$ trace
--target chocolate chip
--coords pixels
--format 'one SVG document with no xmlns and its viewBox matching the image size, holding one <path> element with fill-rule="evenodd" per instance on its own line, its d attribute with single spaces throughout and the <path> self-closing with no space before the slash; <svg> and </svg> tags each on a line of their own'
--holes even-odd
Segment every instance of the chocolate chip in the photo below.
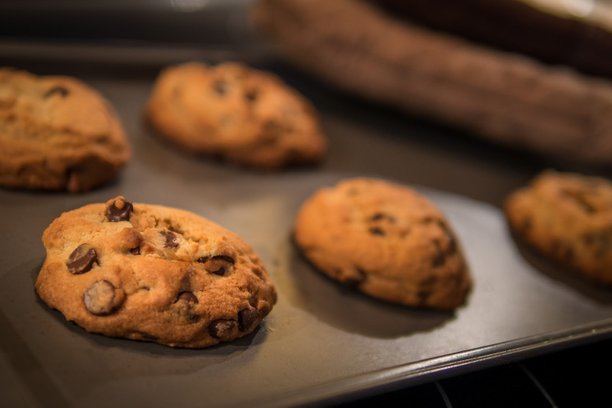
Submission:
<svg viewBox="0 0 612 408">
<path fill-rule="evenodd" d="M 438 281 L 438 277 L 434 275 L 428 276 L 419 283 L 419 288 L 417 291 L 417 296 L 419 304 L 425 304 L 430 296 L 433 294 L 433 288 Z"/>
<path fill-rule="evenodd" d="M 377 221 L 387 220 L 392 223 L 396 221 L 395 217 L 392 215 L 381 212 L 377 212 L 370 217 L 369 220 L 374 222 Z"/>
<path fill-rule="evenodd" d="M 285 125 L 279 121 L 274 119 L 271 119 L 266 121 L 263 125 L 263 133 L 262 135 L 271 140 L 274 140 L 282 136 L 286 132 L 290 130 L 288 126 Z"/>
<path fill-rule="evenodd" d="M 426 224 L 436 223 L 440 224 L 440 220 L 431 216 L 424 217 L 426 218 L 421 219 L 421 223 Z"/>
<path fill-rule="evenodd" d="M 122 198 L 117 198 L 112 204 L 107 207 L 106 212 L 106 216 L 107 220 L 112 222 L 129 221 L 133 208 L 132 203 L 127 201 Z"/>
<path fill-rule="evenodd" d="M 198 299 L 197 298 L 192 292 L 188 291 L 183 291 L 178 294 L 176 302 L 177 301 L 184 301 L 190 303 L 199 303 Z"/>
<path fill-rule="evenodd" d="M 386 217 L 384 213 L 379 212 L 374 214 L 370 217 L 370 221 L 378 221 L 384 219 Z"/>
<path fill-rule="evenodd" d="M 84 293 L 83 299 L 86 309 L 91 313 L 95 315 L 107 315 L 114 311 L 117 306 L 115 296 L 116 298 L 116 290 L 113 284 L 106 280 L 95 281 Z"/>
<path fill-rule="evenodd" d="M 597 210 L 597 208 L 591 204 L 588 200 L 587 196 L 583 193 L 578 191 L 563 190 L 561 193 L 565 196 L 570 198 L 580 206 L 583 211 L 589 214 L 594 214 Z"/>
<path fill-rule="evenodd" d="M 68 97 L 69 93 L 70 93 L 68 89 L 62 86 L 55 86 L 51 88 L 44 94 L 44 98 L 48 98 L 54 96 Z"/>
<path fill-rule="evenodd" d="M 436 253 L 432 259 L 431 263 L 433 268 L 434 267 L 439 267 L 444 265 L 446 261 L 447 254 L 443 251 L 438 241 L 434 241 L 435 247 L 436 249 Z"/>
<path fill-rule="evenodd" d="M 422 288 L 417 291 L 417 296 L 419 305 L 420 304 L 425 304 L 432 293 L 433 293 L 431 289 L 427 288 Z"/>
<path fill-rule="evenodd" d="M 239 311 L 238 316 L 238 326 L 240 331 L 246 331 L 250 329 L 253 324 L 259 317 L 259 312 L 254 308 L 246 308 L 248 309 L 243 309 Z"/>
<path fill-rule="evenodd" d="M 167 230 L 163 230 L 165 231 L 161 231 L 161 235 L 165 238 L 164 247 L 167 248 L 175 248 L 179 246 L 178 237 L 174 232 Z"/>
<path fill-rule="evenodd" d="M 221 96 L 225 95 L 226 94 L 228 90 L 228 86 L 226 82 L 222 80 L 216 80 L 213 84 L 213 88 L 216 93 Z"/>
<path fill-rule="evenodd" d="M 249 102 L 253 102 L 257 99 L 258 95 L 258 90 L 256 89 L 250 89 L 245 92 L 245 99 Z"/>
<path fill-rule="evenodd" d="M 385 236 L 386 235 L 384 230 L 378 227 L 370 227 L 369 229 L 369 233 L 373 235 L 381 236 Z"/>
<path fill-rule="evenodd" d="M 209 334 L 213 337 L 219 339 L 228 339 L 232 337 L 232 333 L 236 326 L 236 320 L 218 319 L 211 322 L 208 328 Z"/>
<path fill-rule="evenodd" d="M 81 244 L 71 253 L 66 264 L 70 273 L 75 274 L 81 274 L 90 271 L 95 263 L 98 263 L 97 254 L 94 248 L 87 244 Z"/>
<path fill-rule="evenodd" d="M 210 258 L 206 257 L 202 257 L 198 258 L 197 262 L 204 263 L 204 267 L 207 271 L 207 272 L 222 276 L 228 272 L 235 262 L 235 261 L 232 257 L 225 255 L 217 255 Z"/>
</svg>

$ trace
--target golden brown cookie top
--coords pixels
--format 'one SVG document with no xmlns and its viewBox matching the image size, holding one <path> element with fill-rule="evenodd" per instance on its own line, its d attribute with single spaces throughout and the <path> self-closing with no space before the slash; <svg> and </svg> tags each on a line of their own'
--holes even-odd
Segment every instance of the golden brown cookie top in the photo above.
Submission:
<svg viewBox="0 0 612 408">
<path fill-rule="evenodd" d="M 278 168 L 286 165 L 320 161 L 325 153 L 327 143 L 321 131 L 317 115 L 313 107 L 304 97 L 284 83 L 275 75 L 236 63 L 226 63 L 215 66 L 209 66 L 199 63 L 188 63 L 165 69 L 156 80 L 147 108 L 147 117 L 154 127 L 163 135 L 184 148 L 193 152 L 219 155 L 231 161 L 259 168 Z"/>
<path fill-rule="evenodd" d="M 376 297 L 406 305 L 448 309 L 456 307 L 463 303 L 471 285 L 464 259 L 456 237 L 444 215 L 424 197 L 412 189 L 382 180 L 362 178 L 343 180 L 334 187 L 319 190 L 303 204 L 295 224 L 295 240 L 308 259 L 324 272 L 343 283 L 356 285 L 359 290 Z"/>
<path fill-rule="evenodd" d="M 612 283 L 612 184 L 608 179 L 583 175 L 576 173 L 565 173 L 548 170 L 535 177 L 529 185 L 511 194 L 505 202 L 505 212 L 511 227 L 521 238 L 550 258 L 579 271 L 598 281 Z"/>
<path fill-rule="evenodd" d="M 3 68 L 0 72 L 0 184 L 18 187 L 61 189 L 76 191 L 88 190 L 107 181 L 127 162 L 130 156 L 130 150 L 123 128 L 111 105 L 96 91 L 77 79 L 63 76 L 38 76 L 22 71 Z"/>
<path fill-rule="evenodd" d="M 250 246 L 233 233 L 193 213 L 172 208 L 128 202 L 122 197 L 117 197 L 104 204 L 92 204 L 63 214 L 46 229 L 43 236 L 47 257 L 36 283 L 37 292 L 48 305 L 61 311 L 68 320 L 74 321 L 89 331 L 140 340 L 148 340 L 177 347 L 204 347 L 241 337 L 253 331 L 270 311 L 276 300 L 276 292 L 262 263 Z"/>
</svg>

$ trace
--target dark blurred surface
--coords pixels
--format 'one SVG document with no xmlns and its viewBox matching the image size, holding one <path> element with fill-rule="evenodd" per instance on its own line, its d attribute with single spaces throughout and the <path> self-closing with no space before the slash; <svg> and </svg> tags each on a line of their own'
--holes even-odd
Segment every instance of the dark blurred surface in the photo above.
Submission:
<svg viewBox="0 0 612 408">
<path fill-rule="evenodd" d="M 393 16 L 457 35 L 482 44 L 511 52 L 516 52 L 533 57 L 547 63 L 570 66 L 589 74 L 612 77 L 612 59 L 609 54 L 612 47 L 612 31 L 594 23 L 589 17 L 589 13 L 593 12 L 593 2 L 576 0 L 558 1 L 558 12 L 545 12 L 526 1 L 508 0 L 441 0 L 415 1 L 389 0 L 369 0 L 370 3 L 378 5 Z"/>
<path fill-rule="evenodd" d="M 0 2 L 0 36 L 19 39 L 66 40 L 85 42 L 148 42 L 160 44 L 178 43 L 211 46 L 227 46 L 228 42 L 238 43 L 240 39 L 244 39 L 246 27 L 245 22 L 248 0 L 104 0 L 98 1 L 76 0 L 11 0 Z"/>
</svg>

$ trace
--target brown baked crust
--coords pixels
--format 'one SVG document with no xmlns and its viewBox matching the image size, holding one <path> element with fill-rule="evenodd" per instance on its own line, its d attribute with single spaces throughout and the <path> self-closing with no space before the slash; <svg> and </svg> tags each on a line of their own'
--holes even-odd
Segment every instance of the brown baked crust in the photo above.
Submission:
<svg viewBox="0 0 612 408">
<path fill-rule="evenodd" d="M 458 241 L 448 222 L 440 211 L 424 197 L 413 190 L 400 185 L 377 179 L 356 178 L 344 180 L 333 187 L 319 190 L 304 203 L 295 221 L 294 240 L 305 256 L 322 272 L 341 283 L 353 286 L 365 294 L 391 302 L 420 307 L 447 310 L 456 308 L 464 304 L 472 284 L 470 275 Z"/>
<path fill-rule="evenodd" d="M 113 180 L 130 158 L 130 150 L 122 125 L 108 102 L 96 91 L 75 78 L 60 76 L 38 76 L 22 71 L 0 68 L 0 185 L 16 188 L 56 190 L 66 190 L 73 192 L 87 191 Z"/>
<path fill-rule="evenodd" d="M 540 174 L 526 187 L 518 190 L 509 196 L 505 204 L 505 213 L 510 226 L 519 238 L 553 261 L 571 268 L 595 281 L 612 285 L 612 183 L 604 178 L 588 176 L 575 173 L 563 173 L 549 170 Z"/>
<path fill-rule="evenodd" d="M 314 109 L 307 100 L 272 74 L 252 69 L 238 63 L 228 63 L 212 66 L 194 62 L 170 67 L 164 70 L 157 79 L 146 109 L 146 115 L 149 121 L 160 134 L 188 151 L 222 157 L 232 162 L 257 168 L 274 169 L 294 164 L 315 163 L 323 158 L 327 147 L 326 140 L 321 132 L 318 118 Z"/>
<path fill-rule="evenodd" d="M 612 153 L 612 87 L 608 81 L 595 79 L 563 68 L 547 66 L 522 56 L 490 49 L 447 35 L 392 18 L 374 6 L 357 0 L 258 0 L 253 10 L 253 19 L 257 27 L 273 41 L 280 53 L 301 67 L 337 86 L 372 100 L 390 105 L 408 112 L 453 125 L 500 144 L 509 145 L 551 156 L 587 163 L 609 164 Z"/>
<path fill-rule="evenodd" d="M 35 284 L 36 292 L 47 305 L 62 312 L 67 320 L 74 322 L 88 331 L 116 337 L 155 342 L 174 347 L 201 348 L 242 337 L 254 331 L 272 308 L 276 300 L 275 289 L 261 261 L 252 248 L 236 235 L 196 214 L 172 208 L 136 203 L 132 205 L 120 196 L 103 204 L 92 204 L 64 213 L 44 231 L 43 240 L 47 255 Z"/>
</svg>

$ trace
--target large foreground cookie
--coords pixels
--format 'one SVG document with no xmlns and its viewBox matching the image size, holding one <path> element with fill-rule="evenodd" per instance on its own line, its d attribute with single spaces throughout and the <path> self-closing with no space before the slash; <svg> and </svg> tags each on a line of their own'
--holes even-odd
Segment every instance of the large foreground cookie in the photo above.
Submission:
<svg viewBox="0 0 612 408">
<path fill-rule="evenodd" d="M 309 260 L 324 273 L 345 284 L 353 285 L 366 294 L 389 301 L 406 305 L 439 309 L 453 309 L 463 304 L 471 287 L 471 281 L 462 252 L 456 238 L 443 214 L 421 195 L 406 187 L 376 179 L 357 178 L 340 182 L 337 186 L 320 190 L 304 203 L 298 215 L 295 225 L 295 242 Z"/>
<path fill-rule="evenodd" d="M 8 69 L 0 69 L 0 185 L 19 188 L 78 191 L 90 190 L 114 179 L 130 157 L 130 150 L 122 127 L 112 108 L 99 93 L 74 78 L 59 76 L 36 76 L 26 72 Z"/>
<path fill-rule="evenodd" d="M 564 264 L 597 281 L 612 284 L 612 183 L 602 178 L 592 177 L 577 174 L 546 171 L 534 179 L 530 185 L 513 193 L 506 201 L 505 211 L 509 224 L 518 237 L 552 260 Z"/>
<path fill-rule="evenodd" d="M 103 204 L 92 204 L 63 214 L 48 227 L 42 236 L 47 256 L 36 282 L 36 291 L 49 306 L 62 312 L 68 321 L 73 321 L 89 331 L 111 336 L 156 342 L 175 347 L 201 348 L 242 337 L 254 331 L 276 302 L 276 292 L 262 263 L 251 247 L 236 235 L 213 223 L 190 212 L 165 207 L 127 202 L 120 196 Z"/>
<path fill-rule="evenodd" d="M 189 151 L 223 157 L 230 161 L 258 168 L 277 168 L 288 165 L 316 162 L 321 160 L 326 150 L 326 141 L 321 132 L 317 116 L 313 108 L 307 100 L 283 83 L 276 76 L 235 63 L 227 63 L 212 67 L 198 63 L 189 63 L 168 68 L 161 73 L 154 86 L 147 108 L 147 117 L 155 129 L 171 141 Z"/>
</svg>

